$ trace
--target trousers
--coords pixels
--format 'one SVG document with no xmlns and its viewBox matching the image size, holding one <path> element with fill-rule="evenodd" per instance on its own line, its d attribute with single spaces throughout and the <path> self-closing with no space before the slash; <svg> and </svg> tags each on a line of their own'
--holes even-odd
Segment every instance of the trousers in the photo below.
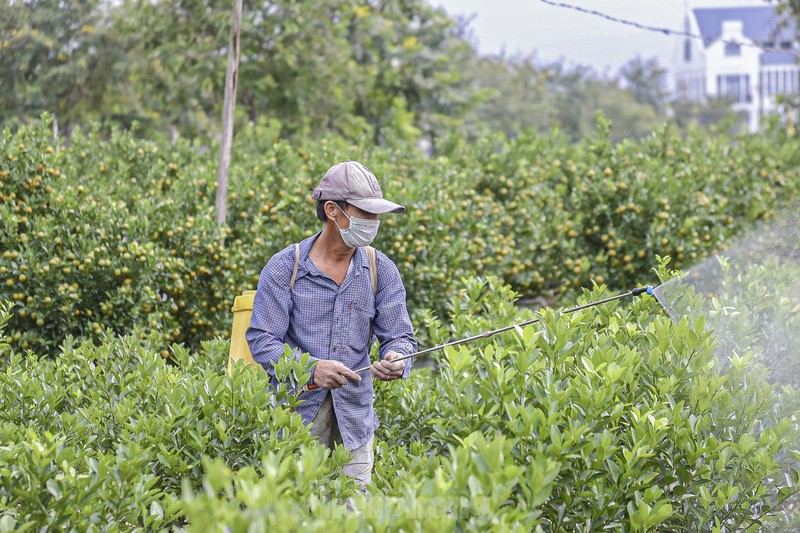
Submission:
<svg viewBox="0 0 800 533">
<path fill-rule="evenodd" d="M 333 405 L 332 396 L 329 392 L 326 397 L 311 424 L 310 433 L 317 438 L 324 445 L 333 450 L 337 444 L 343 443 Z M 371 436 L 367 443 L 351 452 L 351 461 L 343 467 L 344 474 L 354 479 L 357 485 L 363 490 L 371 481 L 371 474 L 374 462 L 373 440 Z"/>
</svg>

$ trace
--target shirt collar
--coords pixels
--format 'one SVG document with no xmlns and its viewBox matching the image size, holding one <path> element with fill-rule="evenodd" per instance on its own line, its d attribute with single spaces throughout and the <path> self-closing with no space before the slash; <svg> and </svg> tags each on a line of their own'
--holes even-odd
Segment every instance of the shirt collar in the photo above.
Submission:
<svg viewBox="0 0 800 533">
<path fill-rule="evenodd" d="M 314 243 L 321 234 L 321 231 L 300 242 L 300 259 L 298 269 L 297 278 L 309 274 L 320 275 L 322 274 L 312 261 L 309 260 L 309 253 Z M 368 260 L 364 248 L 357 248 L 351 261 L 353 271 L 356 276 L 360 276 L 364 268 L 369 268 Z"/>
</svg>

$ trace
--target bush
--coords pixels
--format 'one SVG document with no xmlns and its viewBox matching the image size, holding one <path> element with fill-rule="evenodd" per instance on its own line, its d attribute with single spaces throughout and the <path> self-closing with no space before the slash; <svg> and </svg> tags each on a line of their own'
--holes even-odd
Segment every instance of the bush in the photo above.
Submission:
<svg viewBox="0 0 800 533">
<path fill-rule="evenodd" d="M 106 338 L 100 347 L 67 339 L 59 357 L 51 359 L 6 350 L 0 368 L 4 410 L 0 413 L 0 523 L 6 528 L 44 527 L 86 530 L 183 528 L 190 530 L 248 531 L 254 527 L 320 531 L 340 524 L 350 529 L 420 529 L 586 531 L 605 526 L 629 531 L 760 530 L 781 526 L 783 503 L 795 495 L 798 476 L 788 452 L 796 442 L 796 424 L 778 411 L 773 400 L 785 396 L 766 382 L 757 362 L 746 358 L 717 359 L 713 337 L 701 321 L 673 323 L 649 296 L 628 302 L 618 301 L 568 314 L 543 310 L 540 323 L 439 353 L 437 370 L 416 370 L 408 381 L 377 384 L 376 408 L 382 423 L 376 436 L 375 480 L 367 495 L 359 494 L 351 480 L 339 474 L 349 455 L 340 446 L 332 455 L 314 440 L 291 408 L 299 400 L 283 386 L 272 392 L 265 373 L 238 365 L 231 377 L 224 374 L 227 345 L 221 341 L 205 343 L 201 353 L 192 354 L 175 344 L 168 362 L 160 358 L 158 335 Z M 467 280 L 449 304 L 458 320 L 445 327 L 432 318 L 428 322 L 431 338 L 459 337 L 532 317 L 531 311 L 515 312 L 513 291 L 496 279 Z M 586 292 L 580 302 L 596 301 L 607 295 L 602 287 Z M 303 382 L 302 363 L 284 364 L 282 376 L 294 372 Z"/>
<path fill-rule="evenodd" d="M 394 419 L 379 431 L 391 450 L 425 442 L 429 453 L 440 454 L 477 432 L 488 437 L 502 435 L 514 443 L 506 462 L 525 468 L 539 456 L 554 467 L 552 490 L 543 498 L 536 499 L 523 481 L 516 486 L 509 505 L 521 508 L 538 507 L 544 530 L 587 531 L 599 524 L 630 530 L 680 531 L 712 529 L 751 530 L 781 511 L 781 503 L 793 493 L 796 470 L 779 460 L 782 448 L 795 445 L 793 424 L 788 417 L 774 418 L 772 396 L 776 391 L 766 383 L 755 362 L 733 356 L 730 373 L 718 359 L 701 319 L 691 326 L 686 319 L 677 324 L 657 314 L 655 301 L 642 299 L 624 307 L 616 303 L 567 315 L 546 311 L 540 326 L 506 334 L 482 350 L 464 347 L 446 350 L 437 375 L 415 374 L 405 387 L 388 387 L 378 395 L 378 411 L 391 412 Z M 502 308 L 508 296 L 497 290 L 481 291 L 482 309 Z M 459 337 L 504 321 L 487 312 L 482 323 L 456 332 Z M 472 305 L 478 286 L 472 284 L 461 297 Z M 607 295 L 598 288 L 581 299 L 593 302 Z M 390 467 L 383 472 L 388 483 L 393 474 Z M 782 482 L 784 466 L 789 476 Z"/>
<path fill-rule="evenodd" d="M 238 470 L 259 465 L 261 457 L 279 450 L 286 454 L 315 453 L 326 459 L 328 455 L 311 437 L 298 416 L 291 412 L 292 403 L 280 404 L 287 395 L 284 388 L 272 393 L 265 373 L 238 367 L 231 378 L 223 373 L 227 351 L 221 343 L 207 343 L 202 354 L 191 354 L 175 345 L 169 364 L 160 357 L 157 337 L 137 332 L 125 338 L 106 338 L 101 347 L 67 340 L 60 356 L 55 361 L 13 353 L 2 360 L 0 378 L 4 408 L 0 414 L 0 522 L 5 528 L 24 530 L 33 526 L 87 531 L 127 529 L 154 530 L 184 523 L 182 491 L 202 488 L 203 457 L 213 457 Z M 351 493 L 354 485 L 328 475 L 314 480 L 315 491 L 334 496 Z M 332 461 L 330 469 L 343 465 L 342 451 Z"/>
<path fill-rule="evenodd" d="M 595 136 L 575 145 L 556 132 L 549 136 L 527 133 L 512 141 L 492 134 L 469 144 L 456 136 L 443 144 L 438 156 L 430 158 L 409 147 L 361 148 L 332 137 L 307 147 L 276 140 L 259 125 L 238 132 L 229 199 L 229 223 L 217 229 L 213 210 L 216 170 L 214 151 L 182 140 L 173 146 L 137 139 L 133 133 L 117 133 L 106 141 L 95 131 L 74 134 L 68 146 L 52 145 L 47 124 L 4 133 L 0 142 L 0 249 L 1 297 L 17 302 L 5 342 L 43 354 L 54 354 L 66 336 L 100 340 L 106 330 L 125 335 L 134 327 L 158 332 L 166 345 L 177 341 L 194 350 L 205 340 L 229 335 L 231 299 L 243 290 L 255 288 L 260 270 L 272 254 L 320 229 L 309 194 L 331 162 L 346 158 L 363 159 L 382 180 L 386 195 L 407 205 L 407 215 L 385 217 L 376 245 L 397 263 L 407 287 L 410 308 L 418 320 L 426 308 L 443 317 L 460 277 L 495 275 L 527 298 L 551 303 L 574 296 L 594 283 L 620 288 L 651 278 L 650 265 L 656 255 L 671 255 L 679 269 L 725 247 L 729 239 L 756 219 L 771 218 L 797 198 L 800 182 L 790 139 L 749 136 L 731 139 L 695 132 L 683 138 L 667 126 L 639 142 L 610 143 L 608 124 L 601 119 Z"/>
</svg>

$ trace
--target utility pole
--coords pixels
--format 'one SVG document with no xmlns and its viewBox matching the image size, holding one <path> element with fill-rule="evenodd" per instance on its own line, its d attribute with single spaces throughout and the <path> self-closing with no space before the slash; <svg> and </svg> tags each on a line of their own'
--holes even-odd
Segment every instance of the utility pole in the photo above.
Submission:
<svg viewBox="0 0 800 533">
<path fill-rule="evenodd" d="M 216 199 L 216 221 L 219 226 L 225 224 L 227 216 L 228 178 L 231 158 L 231 150 L 233 131 L 235 101 L 238 83 L 238 68 L 240 52 L 240 42 L 242 10 L 243 0 L 234 0 L 227 65 L 224 100 L 222 123 L 222 136 L 220 146 L 220 152 Z"/>
</svg>

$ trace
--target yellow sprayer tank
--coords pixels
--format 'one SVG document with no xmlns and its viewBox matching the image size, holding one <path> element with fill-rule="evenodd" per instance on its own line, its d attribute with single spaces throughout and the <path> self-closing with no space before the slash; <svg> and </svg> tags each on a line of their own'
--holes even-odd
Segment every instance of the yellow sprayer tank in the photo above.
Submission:
<svg viewBox="0 0 800 533">
<path fill-rule="evenodd" d="M 233 320 L 229 358 L 228 371 L 230 373 L 232 369 L 233 362 L 239 360 L 243 360 L 247 363 L 253 365 L 258 365 L 253 359 L 245 337 L 246 330 L 249 328 L 252 313 L 255 290 L 244 290 L 241 295 L 235 297 L 234 304 L 232 308 L 233 316 Z"/>
</svg>

